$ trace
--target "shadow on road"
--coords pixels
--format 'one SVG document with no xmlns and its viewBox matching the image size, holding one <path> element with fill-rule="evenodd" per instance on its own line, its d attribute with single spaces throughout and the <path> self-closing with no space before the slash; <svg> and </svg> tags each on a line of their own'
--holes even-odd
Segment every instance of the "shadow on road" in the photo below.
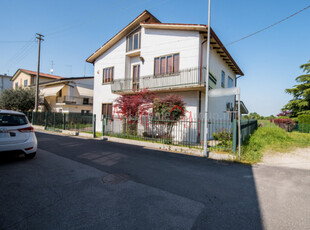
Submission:
<svg viewBox="0 0 310 230">
<path fill-rule="evenodd" d="M 112 174 L 125 174 L 130 176 L 130 180 L 149 186 L 183 197 L 196 201 L 201 202 L 205 207 L 196 220 L 192 229 L 263 229 L 262 222 L 252 166 L 223 162 L 202 158 L 183 155 L 162 151 L 148 149 L 138 146 L 96 140 L 92 140 L 42 133 L 37 133 L 39 148 L 55 154 L 90 166 Z"/>
</svg>

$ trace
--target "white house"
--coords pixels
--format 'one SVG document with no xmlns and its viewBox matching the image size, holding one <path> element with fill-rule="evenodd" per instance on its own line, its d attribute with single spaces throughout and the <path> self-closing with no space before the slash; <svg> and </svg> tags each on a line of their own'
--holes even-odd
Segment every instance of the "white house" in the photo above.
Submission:
<svg viewBox="0 0 310 230">
<path fill-rule="evenodd" d="M 67 113 L 73 113 L 71 112 L 80 113 L 92 113 L 93 99 L 93 84 L 94 82 L 93 77 L 74 77 L 70 78 L 65 78 L 49 82 L 41 83 L 40 86 L 40 111 L 60 112 Z"/>
<path fill-rule="evenodd" d="M 204 113 L 204 108 L 206 69 L 206 51 L 207 25 L 195 24 L 162 23 L 148 11 L 144 11 L 124 28 L 90 56 L 86 61 L 94 64 L 94 99 L 93 112 L 96 116 L 97 131 L 101 131 L 102 123 L 102 115 L 112 116 L 112 102 L 122 94 L 129 94 L 142 89 L 147 88 L 160 96 L 170 93 L 174 93 L 182 96 L 187 105 L 187 112 L 192 114 L 193 119 L 198 120 L 199 114 Z M 209 82 L 210 88 L 225 88 L 236 86 L 236 76 L 243 76 L 243 73 L 215 33 L 211 29 L 211 49 Z M 234 106 L 235 96 L 227 96 L 216 99 L 210 99 L 209 110 L 211 115 L 220 117 Z"/>
</svg>

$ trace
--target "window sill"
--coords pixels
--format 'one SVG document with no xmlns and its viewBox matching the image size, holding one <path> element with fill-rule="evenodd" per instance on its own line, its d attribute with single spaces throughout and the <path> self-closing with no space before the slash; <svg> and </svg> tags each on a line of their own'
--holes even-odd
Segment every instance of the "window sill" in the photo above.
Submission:
<svg viewBox="0 0 310 230">
<path fill-rule="evenodd" d="M 110 85 L 114 83 L 113 81 L 111 82 L 102 83 L 102 85 Z"/>
<path fill-rule="evenodd" d="M 135 56 L 140 56 L 140 53 L 141 55 L 140 49 L 135 49 L 137 50 L 128 51 L 126 52 L 126 56 L 134 57 Z"/>
</svg>

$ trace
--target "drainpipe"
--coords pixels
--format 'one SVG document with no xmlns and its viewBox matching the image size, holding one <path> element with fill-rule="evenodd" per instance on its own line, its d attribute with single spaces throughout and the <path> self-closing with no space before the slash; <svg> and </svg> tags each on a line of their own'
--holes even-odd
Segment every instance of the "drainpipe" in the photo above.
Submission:
<svg viewBox="0 0 310 230">
<path fill-rule="evenodd" d="M 203 44 L 208 41 L 206 40 L 208 39 L 204 40 L 201 44 L 201 56 L 200 71 L 200 84 L 202 81 L 202 73 L 203 59 Z"/>
</svg>

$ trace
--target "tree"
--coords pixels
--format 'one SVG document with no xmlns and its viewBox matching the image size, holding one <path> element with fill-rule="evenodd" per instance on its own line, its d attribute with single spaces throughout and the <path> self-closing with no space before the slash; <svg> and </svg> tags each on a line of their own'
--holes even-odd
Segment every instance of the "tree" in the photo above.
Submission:
<svg viewBox="0 0 310 230">
<path fill-rule="evenodd" d="M 159 123 L 164 124 L 166 125 L 167 131 L 167 138 L 171 138 L 172 129 L 174 125 L 178 121 L 185 115 L 186 109 L 185 105 L 186 105 L 181 96 L 174 94 L 170 95 L 168 95 L 162 98 L 155 98 L 153 105 L 153 115 L 156 120 L 159 120 Z"/>
<path fill-rule="evenodd" d="M 131 134 L 135 134 L 137 129 L 138 119 L 139 121 L 139 115 L 143 115 L 148 113 L 147 112 L 152 108 L 152 103 L 155 97 L 155 94 L 151 92 L 147 89 L 145 89 L 130 95 L 123 95 L 116 99 L 116 106 L 119 111 L 121 111 L 122 115 L 126 118 L 124 124 L 124 130 L 125 130 Z"/>
<path fill-rule="evenodd" d="M 298 115 L 305 114 L 310 114 L 310 61 L 309 59 L 308 63 L 301 65 L 300 67 L 303 71 L 305 74 L 301 75 L 296 78 L 296 80 L 299 84 L 294 86 L 293 88 L 287 89 L 284 91 L 287 93 L 293 95 L 293 99 L 287 104 L 284 106 L 282 110 L 287 110 L 291 111 L 291 117 L 297 117 Z"/>
<path fill-rule="evenodd" d="M 19 88 L 17 89 L 5 89 L 0 95 L 0 108 L 9 110 L 26 111 L 33 110 L 35 105 L 35 93 L 34 89 L 30 88 Z"/>
<path fill-rule="evenodd" d="M 148 110 L 152 108 L 152 103 L 155 97 L 155 94 L 151 92 L 147 89 L 145 89 L 130 95 L 123 95 L 116 99 L 116 104 L 117 108 L 121 111 L 121 113 L 129 119 L 133 119 L 133 120 L 138 118 L 140 114 L 145 114 Z"/>
</svg>

